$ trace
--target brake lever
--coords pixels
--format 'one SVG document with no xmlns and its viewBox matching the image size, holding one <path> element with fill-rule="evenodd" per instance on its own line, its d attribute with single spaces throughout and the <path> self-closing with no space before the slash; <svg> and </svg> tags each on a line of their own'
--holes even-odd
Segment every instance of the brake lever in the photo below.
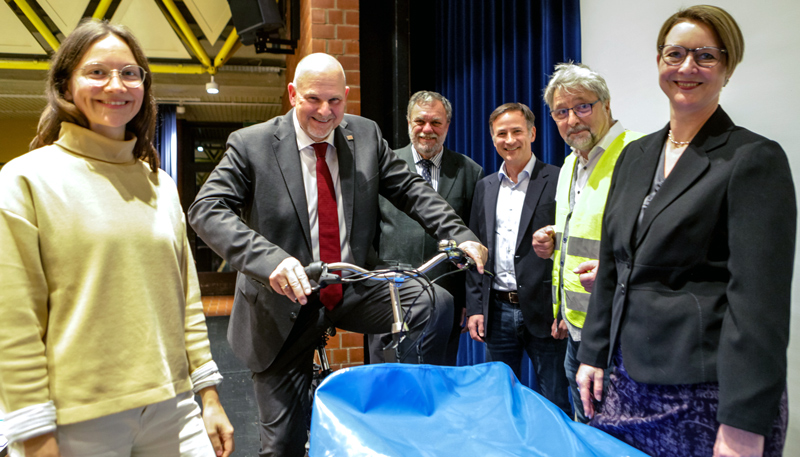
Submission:
<svg viewBox="0 0 800 457">
<path fill-rule="evenodd" d="M 332 284 L 340 284 L 343 282 L 341 276 L 328 272 L 327 266 L 328 265 L 320 261 L 316 261 L 304 267 L 304 271 L 309 280 L 313 292 Z"/>
</svg>

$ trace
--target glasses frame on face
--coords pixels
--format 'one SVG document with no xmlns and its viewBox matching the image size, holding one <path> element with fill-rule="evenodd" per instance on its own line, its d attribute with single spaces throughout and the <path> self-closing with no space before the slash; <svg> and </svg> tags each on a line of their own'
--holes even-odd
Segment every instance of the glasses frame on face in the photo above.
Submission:
<svg viewBox="0 0 800 457">
<path fill-rule="evenodd" d="M 727 50 L 725 49 L 713 46 L 706 46 L 692 49 L 680 45 L 670 44 L 665 44 L 658 47 L 662 61 L 667 65 L 672 66 L 678 66 L 683 64 L 690 53 L 692 53 L 694 63 L 703 68 L 713 68 L 721 62 L 723 57 L 727 54 Z M 720 52 L 719 58 L 711 65 L 701 63 L 697 58 L 697 51 L 707 50 L 705 49 L 713 49 Z M 679 48 L 685 51 L 685 53 L 679 61 L 672 63 L 669 62 L 664 50 L 669 47 Z"/>
<path fill-rule="evenodd" d="M 586 117 L 592 114 L 594 105 L 601 101 L 599 99 L 594 102 L 590 103 L 582 103 L 574 106 L 570 108 L 563 108 L 551 111 L 550 112 L 552 118 L 557 121 L 565 120 L 569 118 L 569 111 L 573 111 L 577 117 L 582 118 Z M 588 105 L 588 108 L 585 107 Z"/>
<path fill-rule="evenodd" d="M 147 71 L 142 67 L 138 65 L 128 65 L 124 66 L 120 69 L 112 69 L 105 65 L 95 62 L 86 65 L 78 69 L 81 76 L 85 78 L 91 84 L 95 86 L 100 87 L 107 85 L 111 80 L 115 71 L 121 83 L 126 87 L 132 89 L 140 87 L 146 79 L 147 75 Z M 124 71 L 131 68 L 138 69 L 141 73 L 141 79 L 137 81 L 131 81 L 127 80 L 122 76 Z M 105 76 L 101 78 L 95 78 L 87 74 L 87 68 L 89 69 L 93 68 L 106 70 Z"/>
</svg>

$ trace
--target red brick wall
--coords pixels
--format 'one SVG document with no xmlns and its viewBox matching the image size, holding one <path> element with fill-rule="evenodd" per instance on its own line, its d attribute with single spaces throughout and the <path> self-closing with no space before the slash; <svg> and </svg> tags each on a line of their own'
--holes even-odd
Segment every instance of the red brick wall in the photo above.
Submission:
<svg viewBox="0 0 800 457">
<path fill-rule="evenodd" d="M 287 57 L 286 85 L 292 81 L 297 62 L 310 53 L 322 52 L 327 53 L 337 58 L 345 70 L 347 83 L 350 88 L 348 97 L 347 112 L 353 114 L 361 114 L 359 23 L 359 0 L 300 0 L 301 37 L 295 54 Z M 284 112 L 292 108 L 287 94 L 284 94 L 283 103 Z"/>
</svg>

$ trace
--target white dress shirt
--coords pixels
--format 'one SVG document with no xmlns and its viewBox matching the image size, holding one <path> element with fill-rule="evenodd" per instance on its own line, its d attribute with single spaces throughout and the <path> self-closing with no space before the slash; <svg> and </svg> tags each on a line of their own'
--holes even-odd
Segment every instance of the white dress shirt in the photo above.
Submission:
<svg viewBox="0 0 800 457">
<path fill-rule="evenodd" d="M 293 122 L 297 140 L 297 145 L 300 155 L 304 185 L 306 196 L 313 255 L 314 260 L 320 260 L 318 217 L 317 202 L 318 194 L 317 190 L 316 155 L 313 146 L 315 142 L 301 128 L 295 111 Z M 341 249 L 341 261 L 353 263 L 352 253 L 347 239 L 347 235 L 342 196 L 338 159 L 333 141 L 334 129 L 325 140 L 328 145 L 326 156 L 326 160 L 334 185 L 336 197 L 339 223 L 339 233 Z"/>
<path fill-rule="evenodd" d="M 496 207 L 495 224 L 495 247 L 494 258 L 495 275 L 492 288 L 501 291 L 517 291 L 514 260 L 517 240 L 522 210 L 531 175 L 537 159 L 533 154 L 529 161 L 517 177 L 517 183 L 513 182 L 508 176 L 504 162 L 501 167 L 498 176 L 500 180 L 500 185 Z"/>
</svg>

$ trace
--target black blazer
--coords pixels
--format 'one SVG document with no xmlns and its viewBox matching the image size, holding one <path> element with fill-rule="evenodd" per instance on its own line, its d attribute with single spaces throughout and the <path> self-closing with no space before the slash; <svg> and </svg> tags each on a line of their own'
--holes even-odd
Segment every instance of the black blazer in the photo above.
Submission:
<svg viewBox="0 0 800 457">
<path fill-rule="evenodd" d="M 604 217 L 599 267 L 582 336 L 578 359 L 592 366 L 606 367 L 616 345 L 620 343 L 626 368 L 635 381 L 658 384 L 720 383 L 719 422 L 761 434 L 768 434 L 785 386 L 791 286 L 795 239 L 796 211 L 794 187 L 786 156 L 778 144 L 735 125 L 720 106 L 692 140 L 644 214 L 640 229 L 634 229 L 643 199 L 649 192 L 669 126 L 628 145 L 617 163 Z"/>
<path fill-rule="evenodd" d="M 532 233 L 540 228 L 555 223 L 555 196 L 559 172 L 559 168 L 537 159 L 528 185 L 521 215 L 515 254 L 515 275 L 524 322 L 529 332 L 536 337 L 545 338 L 550 336 L 553 316 L 551 283 L 552 275 L 552 260 L 539 258 L 532 249 Z M 500 183 L 498 172 L 479 180 L 474 196 L 470 220 L 470 228 L 488 249 L 489 255 L 485 268 L 494 273 L 496 209 Z M 467 275 L 467 315 L 484 314 L 484 328 L 489 327 L 489 314 L 490 296 L 493 278 L 488 274 L 480 275 L 472 268 Z"/>
<path fill-rule="evenodd" d="M 380 197 L 380 222 L 377 243 L 377 253 L 379 258 L 386 261 L 398 261 L 417 267 L 438 252 L 438 240 L 427 234 L 419 224 L 393 205 L 386 198 Z M 440 174 L 437 192 L 442 196 L 464 222 L 468 222 L 475 186 L 484 175 L 483 168 L 468 157 L 448 149 L 444 148 L 440 165 Z M 464 307 L 464 273 L 456 273 L 443 277 L 438 283 L 453 295 L 455 307 Z M 395 151 L 399 158 L 405 161 L 412 172 L 417 171 L 410 145 Z M 451 270 L 456 267 L 448 262 L 438 266 L 428 274 L 433 279 Z"/>
<path fill-rule="evenodd" d="M 228 336 L 233 351 L 255 373 L 268 368 L 282 347 L 292 329 L 301 306 L 270 289 L 268 277 L 285 257 L 294 256 L 304 265 L 313 261 L 310 228 L 301 164 L 292 118 L 294 109 L 285 115 L 235 132 L 229 138 L 225 156 L 206 181 L 189 210 L 189 221 L 200 237 L 239 272 Z M 348 238 L 355 264 L 368 268 L 368 259 L 375 260 L 373 242 L 378 218 L 378 195 L 383 196 L 403 208 L 433 236 L 458 241 L 477 240 L 447 204 L 420 176 L 411 172 L 388 146 L 375 123 L 359 116 L 347 115 L 334 132 Z"/>
</svg>

